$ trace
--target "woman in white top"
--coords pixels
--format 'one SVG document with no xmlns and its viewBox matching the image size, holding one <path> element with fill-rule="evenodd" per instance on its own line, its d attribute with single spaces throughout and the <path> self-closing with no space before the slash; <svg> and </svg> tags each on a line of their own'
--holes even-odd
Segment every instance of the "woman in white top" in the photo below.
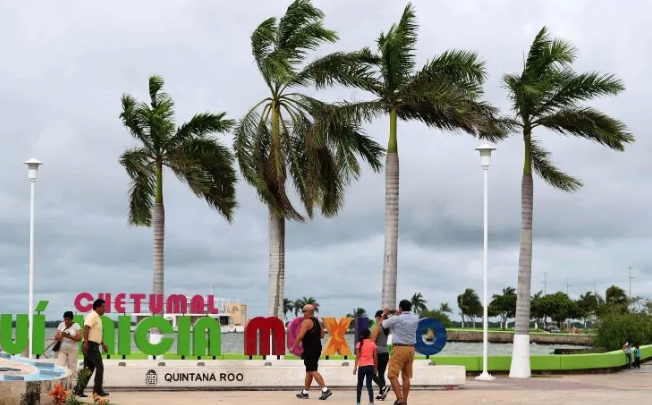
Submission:
<svg viewBox="0 0 652 405">
<path fill-rule="evenodd" d="M 82 338 L 80 325 L 72 321 L 74 316 L 71 311 L 66 311 L 63 316 L 64 321 L 59 324 L 55 337 L 55 339 L 61 343 L 54 344 L 59 346 L 57 353 L 57 365 L 69 368 L 73 374 L 76 374 L 78 355 L 78 343 Z"/>
</svg>

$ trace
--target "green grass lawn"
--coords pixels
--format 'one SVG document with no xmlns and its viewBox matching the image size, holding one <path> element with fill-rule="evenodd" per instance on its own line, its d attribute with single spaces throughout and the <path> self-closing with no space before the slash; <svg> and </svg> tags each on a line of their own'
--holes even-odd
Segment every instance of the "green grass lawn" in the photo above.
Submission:
<svg viewBox="0 0 652 405">
<path fill-rule="evenodd" d="M 220 356 L 216 356 L 215 360 L 248 360 L 249 357 L 242 354 L 228 353 L 224 353 Z M 133 352 L 125 358 L 128 360 L 147 360 L 149 356 L 141 352 Z M 182 360 L 181 356 L 175 353 L 169 353 L 162 356 L 157 356 L 157 359 L 172 360 Z M 184 360 L 207 360 L 213 360 L 213 356 L 202 356 L 198 359 L 197 356 L 186 356 Z M 293 360 L 300 360 L 300 358 L 294 355 L 286 354 L 284 359 Z M 338 355 L 333 356 L 329 356 L 329 360 L 345 360 L 344 356 Z M 110 359 L 111 360 L 122 360 L 122 355 L 110 355 Z M 252 359 L 257 360 L 263 360 L 263 356 L 253 356 Z M 425 359 L 425 355 L 417 355 L 414 359 Z M 355 356 L 348 356 L 348 360 L 355 359 Z M 109 356 L 104 355 L 105 359 L 109 358 Z M 320 358 L 325 359 L 325 355 Z"/>
<path fill-rule="evenodd" d="M 477 327 L 475 328 L 447 328 L 447 331 L 464 332 L 481 332 L 483 331 L 482 327 Z M 488 328 L 488 332 L 507 333 L 515 333 L 513 328 L 504 329 L 498 328 Z M 531 328 L 530 331 L 531 334 L 546 334 L 550 333 L 540 329 L 535 329 Z M 576 336 L 586 336 L 586 333 L 582 332 Z M 563 336 L 569 334 L 566 332 L 562 331 Z M 589 335 L 595 331 L 589 330 Z"/>
</svg>

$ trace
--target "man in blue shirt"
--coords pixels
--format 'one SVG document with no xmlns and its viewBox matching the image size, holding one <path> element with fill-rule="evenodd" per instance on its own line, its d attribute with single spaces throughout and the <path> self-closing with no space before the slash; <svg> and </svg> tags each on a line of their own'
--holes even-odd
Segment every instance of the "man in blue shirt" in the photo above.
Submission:
<svg viewBox="0 0 652 405">
<path fill-rule="evenodd" d="M 389 328 L 393 334 L 392 345 L 392 351 L 388 365 L 388 376 L 397 399 L 393 405 L 402 405 L 406 404 L 410 389 L 410 380 L 412 377 L 412 369 L 415 352 L 416 338 L 416 333 L 418 326 L 419 318 L 411 312 L 411 303 L 407 300 L 402 300 L 399 304 L 399 308 L 396 312 L 397 316 L 388 317 L 389 313 L 388 307 L 383 310 L 382 323 L 382 328 Z M 400 372 L 402 379 L 402 390 L 398 380 L 398 376 Z"/>
</svg>

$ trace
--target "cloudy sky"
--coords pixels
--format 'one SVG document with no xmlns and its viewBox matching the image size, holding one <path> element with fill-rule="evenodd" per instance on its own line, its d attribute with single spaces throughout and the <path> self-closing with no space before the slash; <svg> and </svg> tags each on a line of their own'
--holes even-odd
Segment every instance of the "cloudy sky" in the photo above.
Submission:
<svg viewBox="0 0 652 405">
<path fill-rule="evenodd" d="M 29 216 L 29 184 L 24 161 L 35 156 L 43 162 L 36 189 L 35 298 L 50 300 L 49 320 L 71 308 L 77 292 L 147 292 L 151 291 L 152 229 L 130 227 L 127 222 L 127 175 L 118 162 L 119 154 L 134 142 L 118 120 L 122 92 L 145 98 L 148 75 L 161 74 L 176 104 L 179 123 L 198 111 L 225 111 L 235 119 L 267 94 L 251 57 L 249 37 L 255 26 L 270 16 L 282 16 L 290 1 L 127 1 L 104 2 L 72 1 L 1 2 L 0 12 L 0 313 L 27 312 Z M 478 51 L 488 64 L 487 100 L 509 111 L 500 75 L 520 70 L 527 47 L 543 25 L 580 48 L 576 70 L 593 69 L 620 75 L 628 89 L 619 98 L 596 100 L 593 105 L 624 121 L 638 139 L 623 155 L 588 142 L 537 132 L 560 167 L 584 180 L 585 187 L 574 195 L 566 195 L 535 180 L 533 291 L 541 290 L 547 272 L 547 292 L 565 291 L 568 277 L 570 296 L 616 284 L 628 290 L 628 266 L 633 266 L 633 294 L 648 296 L 652 287 L 649 226 L 651 222 L 649 184 L 651 141 L 647 133 L 652 83 L 648 78 L 652 62 L 648 15 L 652 15 L 652 2 L 574 1 L 414 1 L 421 26 L 418 47 L 419 65 L 449 47 Z M 421 124 L 400 123 L 401 195 L 398 297 L 407 297 L 420 290 L 433 307 L 447 301 L 455 308 L 455 297 L 467 287 L 482 289 L 482 172 L 476 148 L 480 142 L 467 136 L 429 130 Z M 250 316 L 265 313 L 268 277 L 267 210 L 244 182 L 238 187 L 239 209 L 234 223 L 230 226 L 169 173 L 165 178 L 166 228 L 166 293 L 208 293 L 212 282 L 217 296 L 235 298 L 249 305 Z M 337 218 L 287 226 L 287 297 L 313 296 L 321 303 L 323 315 L 343 315 L 355 306 L 375 310 L 380 304 L 384 226 L 384 176 L 367 171 L 348 191 L 345 208 Z M 522 141 L 516 136 L 498 145 L 490 170 L 490 292 L 516 285 L 520 221 L 520 171 L 522 167 Z M 323 47 L 318 53 L 372 46 L 379 33 L 397 21 L 406 3 L 387 0 L 315 0 L 326 14 L 326 25 L 340 33 L 339 43 Z M 383 145 L 387 144 L 387 117 L 365 127 Z M 348 90 L 322 92 L 325 98 L 352 96 Z"/>
</svg>

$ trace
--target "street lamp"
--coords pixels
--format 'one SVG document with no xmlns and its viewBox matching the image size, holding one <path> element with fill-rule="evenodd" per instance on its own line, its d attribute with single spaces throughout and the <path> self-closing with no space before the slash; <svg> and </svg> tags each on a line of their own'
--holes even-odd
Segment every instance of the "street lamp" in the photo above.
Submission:
<svg viewBox="0 0 652 405">
<path fill-rule="evenodd" d="M 28 358 L 32 358 L 33 340 L 33 301 L 33 284 L 34 262 L 34 218 L 35 184 L 39 167 L 42 163 L 36 159 L 32 158 L 24 163 L 28 166 L 28 178 L 30 181 L 30 223 L 29 270 L 29 310 L 28 347 Z"/>
<path fill-rule="evenodd" d="M 483 276 L 484 281 L 483 314 L 483 370 L 481 375 L 477 376 L 475 380 L 486 381 L 491 381 L 496 379 L 488 373 L 488 286 L 488 171 L 490 164 L 492 151 L 497 149 L 493 146 L 486 143 L 475 149 L 479 151 L 484 174 L 484 237 Z"/>
</svg>

